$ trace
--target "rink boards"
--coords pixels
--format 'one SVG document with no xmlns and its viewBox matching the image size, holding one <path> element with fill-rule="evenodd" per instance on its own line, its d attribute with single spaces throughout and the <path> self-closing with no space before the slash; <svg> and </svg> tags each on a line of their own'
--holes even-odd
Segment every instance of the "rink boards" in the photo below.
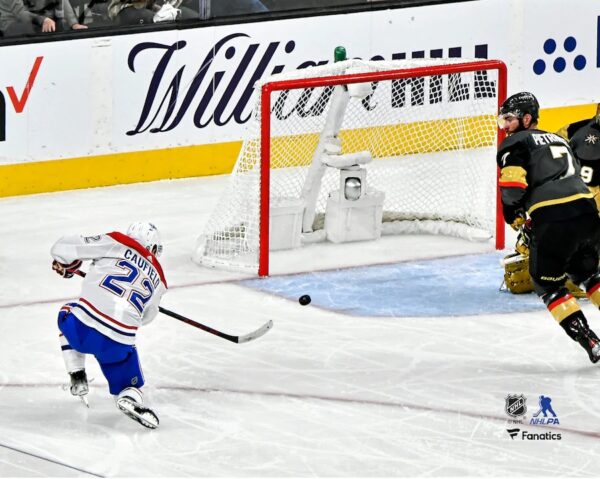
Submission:
<svg viewBox="0 0 600 479">
<path fill-rule="evenodd" d="M 335 46 L 345 45 L 349 56 L 367 59 L 393 59 L 431 57 L 495 58 L 508 65 L 508 91 L 533 90 L 543 105 L 540 127 L 555 131 L 569 122 L 592 116 L 597 100 L 596 78 L 600 62 L 600 6 L 592 0 L 582 0 L 567 6 L 559 0 L 472 2 L 217 26 L 0 47 L 0 62 L 11 66 L 0 73 L 0 197 L 162 179 L 222 174 L 231 171 L 249 123 L 253 108 L 252 88 L 256 80 L 270 74 L 331 62 Z"/>
</svg>

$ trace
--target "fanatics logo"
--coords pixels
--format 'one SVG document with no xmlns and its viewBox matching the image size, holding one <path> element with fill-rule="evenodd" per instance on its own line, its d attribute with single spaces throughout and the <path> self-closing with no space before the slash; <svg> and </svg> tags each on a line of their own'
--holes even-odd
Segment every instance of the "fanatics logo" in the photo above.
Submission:
<svg viewBox="0 0 600 479">
<path fill-rule="evenodd" d="M 549 441 L 562 440 L 562 434 L 549 431 L 542 433 L 531 433 L 526 430 L 521 431 L 518 427 L 513 429 L 506 429 L 511 438 L 511 440 L 515 440 L 515 438 L 519 438 L 523 441 Z"/>
</svg>

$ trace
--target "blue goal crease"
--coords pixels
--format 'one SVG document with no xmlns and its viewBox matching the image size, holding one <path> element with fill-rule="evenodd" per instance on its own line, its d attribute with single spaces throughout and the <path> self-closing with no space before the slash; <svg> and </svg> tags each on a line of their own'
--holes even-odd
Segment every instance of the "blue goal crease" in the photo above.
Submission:
<svg viewBox="0 0 600 479">
<path fill-rule="evenodd" d="M 544 306 L 535 294 L 514 295 L 507 291 L 500 291 L 504 272 L 499 263 L 505 252 L 490 253 L 422 260 L 381 265 L 356 267 L 340 270 L 317 272 L 239 281 L 239 284 L 295 301 L 304 294 L 311 295 L 312 305 L 354 316 L 403 317 L 462 316 L 537 311 Z"/>
</svg>

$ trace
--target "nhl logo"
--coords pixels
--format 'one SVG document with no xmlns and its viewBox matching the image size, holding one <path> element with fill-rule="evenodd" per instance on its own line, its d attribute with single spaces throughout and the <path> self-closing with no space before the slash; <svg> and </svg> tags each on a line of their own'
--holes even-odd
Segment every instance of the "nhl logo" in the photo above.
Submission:
<svg viewBox="0 0 600 479">
<path fill-rule="evenodd" d="M 509 395 L 504 399 L 506 400 L 505 409 L 507 415 L 514 418 L 518 418 L 525 415 L 527 410 L 526 399 L 524 395 Z"/>
</svg>

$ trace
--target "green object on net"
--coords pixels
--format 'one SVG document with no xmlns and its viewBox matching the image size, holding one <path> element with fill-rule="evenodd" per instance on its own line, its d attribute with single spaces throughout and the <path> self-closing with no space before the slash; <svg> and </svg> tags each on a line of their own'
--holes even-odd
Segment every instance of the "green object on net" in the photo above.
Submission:
<svg viewBox="0 0 600 479">
<path fill-rule="evenodd" d="M 342 61 L 346 60 L 346 51 L 345 47 L 341 46 L 339 46 L 335 48 L 334 53 L 334 60 L 335 62 Z"/>
</svg>

